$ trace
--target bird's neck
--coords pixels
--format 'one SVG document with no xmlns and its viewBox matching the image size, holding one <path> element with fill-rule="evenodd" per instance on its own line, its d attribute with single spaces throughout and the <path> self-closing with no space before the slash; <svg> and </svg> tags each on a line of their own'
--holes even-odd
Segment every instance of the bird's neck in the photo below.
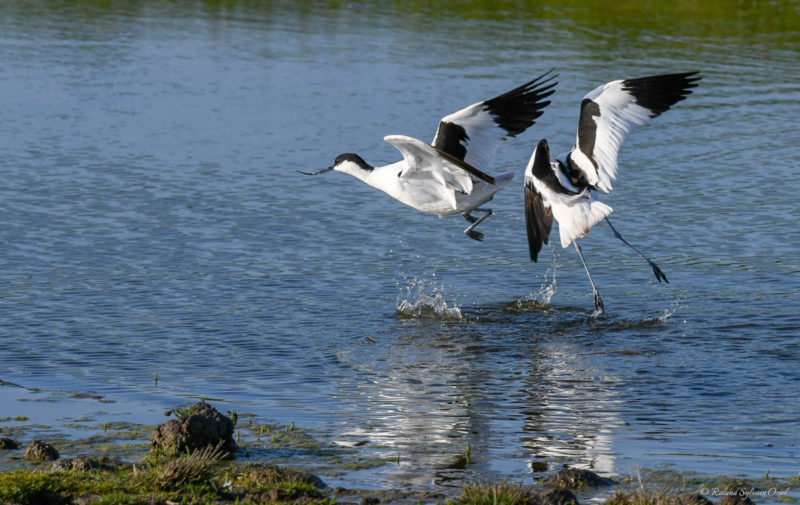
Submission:
<svg viewBox="0 0 800 505">
<path fill-rule="evenodd" d="M 371 177 L 375 167 L 371 166 L 362 160 L 360 164 L 353 161 L 347 161 L 338 165 L 336 170 L 356 177 L 365 182 Z"/>
<path fill-rule="evenodd" d="M 399 180 L 398 174 L 405 168 L 405 162 L 402 161 L 388 165 L 375 167 L 367 165 L 366 167 L 349 163 L 341 171 L 349 174 L 359 179 L 363 182 L 375 188 L 388 193 L 393 194 Z"/>
</svg>

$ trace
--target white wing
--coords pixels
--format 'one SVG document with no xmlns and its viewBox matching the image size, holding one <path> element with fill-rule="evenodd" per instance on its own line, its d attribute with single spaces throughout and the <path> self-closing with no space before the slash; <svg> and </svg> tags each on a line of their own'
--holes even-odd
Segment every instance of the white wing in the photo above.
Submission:
<svg viewBox="0 0 800 505">
<path fill-rule="evenodd" d="M 494 98 L 477 103 L 442 118 L 432 143 L 434 147 L 480 170 L 488 169 L 500 144 L 504 141 L 521 133 L 531 126 L 550 102 L 543 99 L 554 93 L 555 75 L 549 76 L 550 71 L 533 80 Z"/>
<path fill-rule="evenodd" d="M 700 78 L 694 72 L 651 76 L 642 78 L 612 81 L 595 89 L 586 95 L 582 102 L 575 146 L 568 156 L 568 160 L 572 168 L 576 168 L 584 172 L 588 184 L 606 192 L 610 191 L 617 174 L 617 158 L 620 147 L 625 137 L 634 127 L 643 125 L 667 110 L 673 105 L 687 96 Z"/>
<path fill-rule="evenodd" d="M 442 156 L 442 153 L 432 146 L 416 139 L 401 135 L 390 135 L 383 138 L 398 149 L 406 162 L 406 167 L 397 175 L 402 178 L 430 179 L 447 192 L 448 199 L 455 198 L 452 191 L 458 191 L 465 194 L 471 194 L 473 187 L 473 178 L 471 174 L 455 163 L 459 160 L 452 160 Z"/>
</svg>

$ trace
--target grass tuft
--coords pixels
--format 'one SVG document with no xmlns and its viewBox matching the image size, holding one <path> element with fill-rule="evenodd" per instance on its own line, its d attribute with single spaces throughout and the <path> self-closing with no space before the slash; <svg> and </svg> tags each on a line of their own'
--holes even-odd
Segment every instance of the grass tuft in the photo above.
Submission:
<svg viewBox="0 0 800 505">
<path fill-rule="evenodd" d="M 619 488 L 614 491 L 610 497 L 606 500 L 605 505 L 683 505 L 686 500 L 682 500 L 677 496 L 675 483 L 667 483 L 656 486 L 646 485 L 637 469 L 636 478 L 628 488 Z"/>
<path fill-rule="evenodd" d="M 169 459 L 163 464 L 155 467 L 153 473 L 153 484 L 158 489 L 174 489 L 190 483 L 205 481 L 212 476 L 214 467 L 227 456 L 227 452 L 222 450 L 223 440 L 215 446 L 208 446 L 203 449 L 194 451 L 190 454 Z"/>
<path fill-rule="evenodd" d="M 462 495 L 454 502 L 450 502 L 459 505 L 528 505 L 536 502 L 536 493 L 532 487 L 519 484 L 510 483 L 505 480 L 498 484 L 482 483 L 475 483 L 465 484 L 462 489 Z"/>
<path fill-rule="evenodd" d="M 0 474 L 0 503 L 18 503 L 23 505 L 43 503 L 54 504 L 68 503 L 69 499 L 58 478 L 50 474 L 40 471 L 17 470 Z"/>
</svg>

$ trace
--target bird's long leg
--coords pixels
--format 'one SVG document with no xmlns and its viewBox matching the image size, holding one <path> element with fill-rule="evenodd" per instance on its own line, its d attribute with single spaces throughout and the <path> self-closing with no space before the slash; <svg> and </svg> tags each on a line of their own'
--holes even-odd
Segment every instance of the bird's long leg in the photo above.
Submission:
<svg viewBox="0 0 800 505">
<path fill-rule="evenodd" d="M 484 236 L 483 233 L 474 230 L 475 227 L 487 218 L 493 214 L 492 210 L 488 209 L 476 208 L 475 211 L 480 211 L 484 213 L 481 217 L 477 218 L 477 219 L 470 215 L 470 211 L 463 213 L 464 218 L 472 224 L 464 230 L 464 233 L 471 238 L 478 241 L 482 241 Z"/>
<path fill-rule="evenodd" d="M 607 217 L 605 219 L 606 223 L 610 226 L 616 238 L 620 240 L 629 247 L 640 256 L 648 262 L 652 269 L 654 274 L 659 282 L 662 280 L 669 284 L 669 282 L 665 275 L 658 266 L 658 265 L 647 257 L 636 248 L 624 239 Z"/>
<path fill-rule="evenodd" d="M 604 308 L 602 300 L 596 287 L 594 283 L 586 262 L 582 254 L 581 248 L 576 240 L 573 241 L 574 245 L 589 279 L 591 285 L 593 290 L 594 301 L 595 309 L 595 313 L 599 315 L 604 312 Z"/>
</svg>

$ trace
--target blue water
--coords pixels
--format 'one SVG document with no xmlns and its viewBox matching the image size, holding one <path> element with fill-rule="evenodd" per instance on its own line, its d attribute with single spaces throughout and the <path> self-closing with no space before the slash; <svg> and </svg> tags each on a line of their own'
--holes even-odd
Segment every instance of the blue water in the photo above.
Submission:
<svg viewBox="0 0 800 505">
<path fill-rule="evenodd" d="M 674 467 L 710 475 L 790 476 L 800 471 L 800 222 L 797 211 L 800 40 L 795 29 L 746 16 L 731 25 L 701 19 L 669 30 L 658 21 L 651 28 L 611 16 L 592 27 L 578 8 L 477 15 L 352 4 L 331 9 L 276 3 L 266 7 L 153 1 L 133 7 L 63 6 L 45 2 L 0 7 L 0 379 L 28 389 L 0 386 L 0 419 L 26 413 L 30 425 L 57 425 L 85 415 L 160 423 L 162 410 L 205 396 L 222 408 L 305 427 L 327 442 L 358 442 L 358 451 L 397 462 L 334 477 L 345 486 L 449 486 L 465 480 L 535 475 L 567 465 L 589 467 L 608 475 L 625 475 L 637 468 Z M 579 100 L 589 90 L 612 79 L 699 69 L 704 78 L 692 96 L 627 140 L 620 154 L 620 178 L 606 201 L 618 230 L 657 261 L 671 282 L 658 284 L 648 266 L 599 225 L 581 243 L 608 312 L 592 318 L 592 293 L 574 250 L 547 246 L 536 265 L 527 259 L 521 183 L 526 160 L 541 137 L 559 153 L 573 144 Z M 441 116 L 515 86 L 555 66 L 559 75 L 557 92 L 536 127 L 501 147 L 492 172 L 514 171 L 518 180 L 495 197 L 482 244 L 464 237 L 462 218 L 440 219 L 414 211 L 344 174 L 332 173 L 309 179 L 295 172 L 327 167 L 340 152 L 357 152 L 374 165 L 398 160 L 398 152 L 381 137 L 397 132 L 430 141 Z M 469 443 L 473 456 L 466 470 L 449 464 Z M 102 401 L 71 399 L 77 392 L 97 395 Z M 776 4 L 796 14 L 797 3 Z M 48 402 L 20 401 L 48 394 Z"/>
</svg>

